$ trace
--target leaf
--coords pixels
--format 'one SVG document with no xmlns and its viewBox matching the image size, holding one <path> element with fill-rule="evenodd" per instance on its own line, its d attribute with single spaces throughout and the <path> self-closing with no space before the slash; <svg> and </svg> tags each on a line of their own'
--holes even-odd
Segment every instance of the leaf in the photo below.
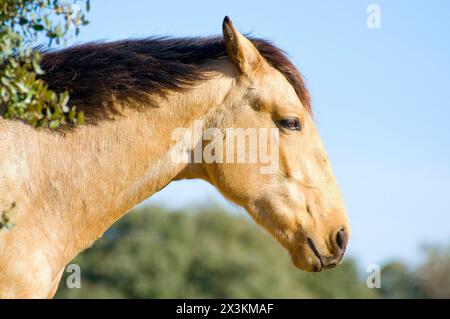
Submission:
<svg viewBox="0 0 450 319">
<path fill-rule="evenodd" d="M 19 24 L 22 25 L 24 25 L 28 23 L 28 19 L 27 19 L 23 17 L 22 16 L 19 20 Z"/>
<path fill-rule="evenodd" d="M 77 124 L 83 124 L 85 120 L 84 113 L 83 111 L 80 111 L 77 116 Z"/>
<path fill-rule="evenodd" d="M 70 98 L 68 93 L 66 91 L 63 95 L 62 93 L 61 105 L 63 110 L 63 112 L 67 113 L 69 110 L 69 109 L 67 105 L 69 101 Z"/>
<path fill-rule="evenodd" d="M 58 128 L 60 125 L 60 121 L 58 120 L 52 120 L 49 125 L 49 128 L 54 129 Z"/>
<path fill-rule="evenodd" d="M 44 26 L 40 24 L 36 24 L 31 27 L 36 31 L 42 31 L 44 28 Z"/>
<path fill-rule="evenodd" d="M 32 63 L 34 71 L 38 74 L 41 75 L 45 73 L 40 66 L 39 62 L 37 60 L 33 60 Z"/>
</svg>

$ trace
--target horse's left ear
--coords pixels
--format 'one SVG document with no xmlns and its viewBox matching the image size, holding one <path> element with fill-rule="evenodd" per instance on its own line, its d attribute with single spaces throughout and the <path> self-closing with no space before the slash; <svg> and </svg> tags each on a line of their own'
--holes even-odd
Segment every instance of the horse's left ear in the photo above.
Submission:
<svg viewBox="0 0 450 319">
<path fill-rule="evenodd" d="M 259 52 L 253 44 L 245 37 L 236 30 L 233 25 L 229 17 L 227 15 L 223 21 L 223 33 L 226 50 L 229 57 L 239 70 L 243 74 L 249 75 L 253 69 L 255 69 L 259 63 L 263 60 Z"/>
</svg>

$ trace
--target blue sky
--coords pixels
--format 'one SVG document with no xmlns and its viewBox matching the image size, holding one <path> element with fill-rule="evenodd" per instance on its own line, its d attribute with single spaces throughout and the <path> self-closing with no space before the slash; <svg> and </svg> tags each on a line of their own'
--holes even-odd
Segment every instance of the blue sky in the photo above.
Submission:
<svg viewBox="0 0 450 319">
<path fill-rule="evenodd" d="M 393 258 L 416 263 L 420 257 L 420 248 L 423 243 L 449 243 L 450 237 L 450 1 L 443 1 L 339 1 L 157 1 L 142 1 L 94 0 L 88 15 L 91 24 L 82 29 L 77 41 L 108 40 L 155 35 L 189 36 L 219 34 L 223 16 L 229 15 L 239 30 L 272 40 L 287 52 L 306 78 L 313 98 L 317 123 L 345 198 L 352 226 L 352 237 L 348 251 L 359 260 L 362 266 L 372 263 L 381 263 Z M 239 210 L 233 205 L 226 203 L 212 187 L 200 181 L 184 181 L 171 184 L 147 202 L 179 207 L 210 201 L 222 203 L 231 211 Z M 381 6 L 381 29 L 370 29 L 366 27 L 367 7 L 371 2 Z"/>
</svg>

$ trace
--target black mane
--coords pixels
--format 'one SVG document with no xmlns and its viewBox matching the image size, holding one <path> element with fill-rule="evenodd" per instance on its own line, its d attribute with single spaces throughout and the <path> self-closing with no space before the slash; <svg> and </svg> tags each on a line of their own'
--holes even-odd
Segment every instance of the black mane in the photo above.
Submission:
<svg viewBox="0 0 450 319">
<path fill-rule="evenodd" d="M 145 97 L 149 94 L 161 93 L 165 90 L 184 90 L 199 82 L 206 79 L 204 64 L 206 60 L 227 57 L 223 37 L 195 38 L 173 38 L 161 37 L 136 40 L 128 40 L 100 43 L 96 42 L 79 45 L 61 50 L 43 52 L 42 67 L 46 73 L 42 77 L 48 84 L 50 88 L 58 92 L 62 92 L 66 90 L 70 93 L 70 103 L 87 114 L 95 115 L 104 114 L 111 110 L 108 106 L 113 98 L 124 99 Z M 279 70 L 293 86 L 305 107 L 311 112 L 310 99 L 303 80 L 299 72 L 282 51 L 267 41 L 254 38 L 249 38 L 269 63 Z"/>
</svg>

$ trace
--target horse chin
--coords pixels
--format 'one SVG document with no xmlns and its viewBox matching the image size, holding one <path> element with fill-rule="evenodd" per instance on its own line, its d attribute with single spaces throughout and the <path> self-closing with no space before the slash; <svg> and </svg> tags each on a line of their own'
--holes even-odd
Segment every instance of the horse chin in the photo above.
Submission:
<svg viewBox="0 0 450 319">
<path fill-rule="evenodd" d="M 319 272 L 323 270 L 322 264 L 319 258 L 315 256 L 301 256 L 297 253 L 298 254 L 292 254 L 291 252 L 291 259 L 294 265 L 299 269 L 306 272 Z"/>
</svg>

